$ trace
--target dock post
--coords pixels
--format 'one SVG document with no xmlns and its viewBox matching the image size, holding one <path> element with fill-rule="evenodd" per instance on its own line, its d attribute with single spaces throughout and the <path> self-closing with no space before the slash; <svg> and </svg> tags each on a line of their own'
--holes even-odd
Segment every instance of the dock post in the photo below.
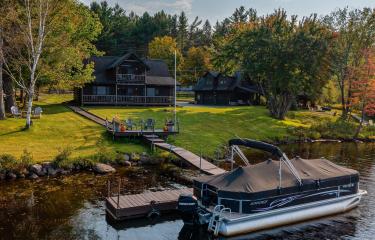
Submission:
<svg viewBox="0 0 375 240">
<path fill-rule="evenodd" d="M 117 208 L 119 208 L 120 195 L 121 187 L 121 178 L 119 178 L 118 187 L 117 203 Z"/>
<path fill-rule="evenodd" d="M 201 172 L 202 168 L 202 150 L 200 150 L 200 168 L 199 166 Z"/>
<path fill-rule="evenodd" d="M 110 180 L 107 180 L 107 196 L 108 198 L 111 197 L 110 190 Z"/>
</svg>

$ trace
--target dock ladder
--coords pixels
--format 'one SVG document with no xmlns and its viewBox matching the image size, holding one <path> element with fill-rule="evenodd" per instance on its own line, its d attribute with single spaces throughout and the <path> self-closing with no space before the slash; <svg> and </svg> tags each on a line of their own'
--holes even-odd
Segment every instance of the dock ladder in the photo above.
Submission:
<svg viewBox="0 0 375 240">
<path fill-rule="evenodd" d="M 213 232 L 214 234 L 214 236 L 218 236 L 220 228 L 221 223 L 223 219 L 223 214 L 228 212 L 231 213 L 231 209 L 229 208 L 225 208 L 225 206 L 223 205 L 216 205 L 212 213 L 212 217 L 211 218 L 208 226 L 208 230 Z"/>
</svg>

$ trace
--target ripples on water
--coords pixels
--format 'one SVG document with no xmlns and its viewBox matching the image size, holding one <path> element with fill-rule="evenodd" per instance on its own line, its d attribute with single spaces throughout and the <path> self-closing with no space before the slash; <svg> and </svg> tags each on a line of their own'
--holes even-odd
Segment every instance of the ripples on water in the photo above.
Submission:
<svg viewBox="0 0 375 240">
<path fill-rule="evenodd" d="M 109 224 L 106 220 L 103 200 L 106 193 L 106 176 L 96 176 L 89 174 L 80 174 L 73 176 L 54 179 L 49 181 L 41 180 L 36 182 L 28 181 L 17 181 L 0 185 L 0 239 L 133 239 L 137 240 L 150 239 L 154 240 L 191 239 L 206 239 L 210 238 L 204 229 L 193 229 L 185 228 L 178 216 L 170 215 L 154 220 L 139 220 L 117 224 Z M 315 158 L 324 157 L 337 163 L 358 170 L 361 176 L 360 187 L 368 191 L 368 195 L 363 198 L 359 207 L 347 213 L 327 218 L 242 236 L 235 237 L 234 239 L 358 239 L 375 239 L 375 213 L 373 193 L 375 192 L 375 144 L 333 143 L 315 143 L 311 144 L 288 145 L 282 147 L 290 157 L 298 155 L 304 158 Z M 125 175 L 127 179 L 125 186 L 128 192 L 140 192 L 146 189 L 158 187 L 172 187 L 173 183 L 150 171 L 145 173 Z M 248 152 L 248 157 L 253 163 L 268 157 L 258 153 Z"/>
</svg>

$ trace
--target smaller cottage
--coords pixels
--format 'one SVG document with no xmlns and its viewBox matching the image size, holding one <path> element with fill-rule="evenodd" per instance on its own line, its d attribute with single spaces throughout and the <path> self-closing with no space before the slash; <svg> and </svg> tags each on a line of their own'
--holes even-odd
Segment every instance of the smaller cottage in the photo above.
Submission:
<svg viewBox="0 0 375 240">
<path fill-rule="evenodd" d="M 227 76 L 223 74 L 217 72 L 211 71 L 207 71 L 198 81 L 198 82 L 194 88 L 195 96 L 195 101 L 197 104 L 208 105 L 252 105 L 259 104 L 260 98 L 258 87 L 254 84 L 253 85 L 249 79 L 244 78 L 240 72 L 236 72 L 233 76 Z"/>
</svg>

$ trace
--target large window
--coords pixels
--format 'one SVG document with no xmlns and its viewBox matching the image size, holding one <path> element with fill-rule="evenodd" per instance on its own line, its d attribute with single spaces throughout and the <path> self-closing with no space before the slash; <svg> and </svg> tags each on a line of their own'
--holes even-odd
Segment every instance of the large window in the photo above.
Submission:
<svg viewBox="0 0 375 240">
<path fill-rule="evenodd" d="M 93 86 L 93 94 L 96 95 L 109 95 L 109 88 L 105 86 Z"/>
</svg>

